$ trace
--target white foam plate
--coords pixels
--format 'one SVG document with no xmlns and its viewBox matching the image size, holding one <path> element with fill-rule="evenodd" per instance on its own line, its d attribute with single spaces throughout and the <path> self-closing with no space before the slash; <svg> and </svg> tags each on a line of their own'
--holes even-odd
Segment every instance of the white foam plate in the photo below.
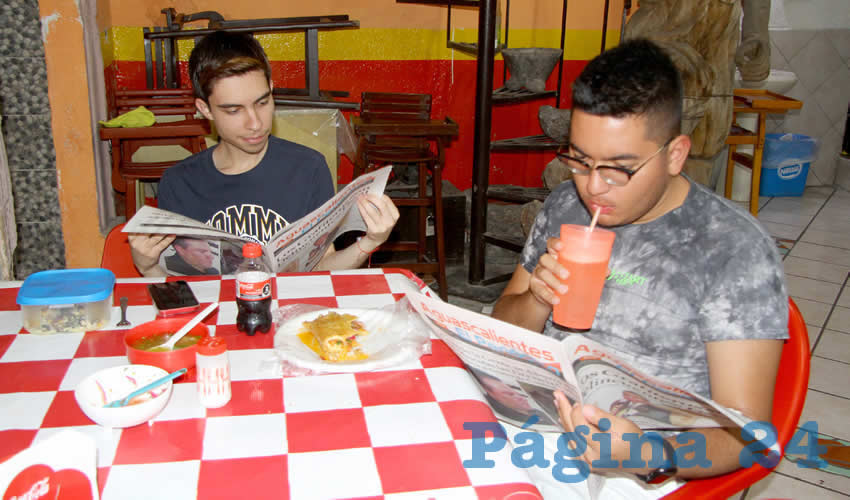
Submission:
<svg viewBox="0 0 850 500">
<path fill-rule="evenodd" d="M 276 352 L 283 360 L 300 369 L 318 373 L 337 373 L 370 371 L 397 365 L 419 357 L 415 345 L 403 341 L 407 335 L 405 331 L 408 326 L 408 321 L 393 321 L 392 311 L 376 309 L 339 308 L 341 309 L 323 309 L 298 315 L 281 324 L 276 331 L 274 343 Z M 302 324 L 332 311 L 341 314 L 352 314 L 362 322 L 369 333 L 358 337 L 358 342 L 365 353 L 369 355 L 368 360 L 333 362 L 323 360 L 299 338 L 298 334 L 304 331 Z"/>
</svg>

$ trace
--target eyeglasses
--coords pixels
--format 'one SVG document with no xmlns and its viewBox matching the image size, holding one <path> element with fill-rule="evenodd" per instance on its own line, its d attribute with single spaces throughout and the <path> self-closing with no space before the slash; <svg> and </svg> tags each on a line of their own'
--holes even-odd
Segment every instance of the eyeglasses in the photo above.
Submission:
<svg viewBox="0 0 850 500">
<path fill-rule="evenodd" d="M 568 169 L 576 175 L 590 175 L 593 170 L 597 170 L 603 180 L 608 184 L 614 186 L 625 186 L 634 175 L 644 166 L 648 163 L 670 144 L 675 137 L 671 137 L 655 152 L 632 169 L 613 165 L 604 165 L 594 161 L 591 165 L 587 160 L 578 158 L 558 151 L 556 155 L 567 167 Z"/>
</svg>

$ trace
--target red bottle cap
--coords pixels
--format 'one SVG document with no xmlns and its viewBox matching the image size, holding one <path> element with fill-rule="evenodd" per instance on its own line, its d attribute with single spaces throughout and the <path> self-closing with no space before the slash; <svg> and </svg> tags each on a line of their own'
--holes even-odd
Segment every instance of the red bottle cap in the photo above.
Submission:
<svg viewBox="0 0 850 500">
<path fill-rule="evenodd" d="M 242 248 L 242 253 L 245 258 L 254 258 L 262 256 L 262 247 L 257 243 L 250 242 L 244 244 Z"/>
<path fill-rule="evenodd" d="M 226 343 L 223 338 L 217 337 L 204 337 L 198 344 L 198 354 L 208 356 L 213 356 L 225 353 L 227 348 Z"/>
</svg>

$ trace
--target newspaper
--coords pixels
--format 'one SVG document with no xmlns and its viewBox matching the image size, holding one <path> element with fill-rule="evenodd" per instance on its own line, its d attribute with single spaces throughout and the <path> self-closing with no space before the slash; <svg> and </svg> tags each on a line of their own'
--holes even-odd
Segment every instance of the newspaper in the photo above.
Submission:
<svg viewBox="0 0 850 500">
<path fill-rule="evenodd" d="M 561 390 L 572 403 L 593 405 L 608 413 L 629 419 L 643 430 L 688 429 L 708 427 L 743 427 L 751 421 L 735 410 L 726 408 L 708 399 L 669 385 L 646 375 L 623 362 L 607 348 L 579 334 L 574 334 L 559 340 L 419 294 L 408 293 L 407 297 L 414 308 L 431 328 L 435 336 L 443 341 L 460 357 L 474 377 L 498 418 L 513 424 L 538 431 L 563 432 L 553 400 L 553 390 Z M 534 425 L 526 425 L 532 416 L 540 418 Z M 778 445 L 769 448 L 778 454 Z M 759 440 L 765 436 L 752 436 Z"/>
<path fill-rule="evenodd" d="M 359 176 L 317 209 L 298 220 L 290 223 L 271 236 L 263 247 L 263 260 L 272 272 L 300 272 L 312 270 L 324 255 L 337 236 L 350 231 L 366 231 L 366 226 L 355 203 L 363 194 L 374 194 L 379 195 L 383 193 L 392 167 L 388 166 Z M 144 206 L 128 221 L 122 231 L 126 233 L 173 234 L 178 237 L 170 247 L 161 253 L 160 266 L 172 275 L 209 274 L 232 274 L 242 260 L 241 247 L 244 242 L 256 241 L 252 238 L 228 232 L 187 217 L 154 207 Z M 197 257 L 190 265 L 183 257 L 186 253 L 178 251 L 177 247 L 193 251 Z M 258 223 L 250 217 L 246 217 L 246 224 Z"/>
</svg>

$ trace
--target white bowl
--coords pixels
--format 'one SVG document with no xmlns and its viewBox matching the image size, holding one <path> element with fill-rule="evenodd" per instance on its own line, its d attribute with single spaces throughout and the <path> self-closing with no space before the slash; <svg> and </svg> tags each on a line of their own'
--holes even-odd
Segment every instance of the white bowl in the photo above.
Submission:
<svg viewBox="0 0 850 500">
<path fill-rule="evenodd" d="M 125 397 L 130 393 L 168 374 L 164 369 L 146 365 L 122 365 L 101 370 L 85 378 L 75 390 L 75 398 L 82 411 L 92 420 L 103 427 L 118 428 L 130 427 L 149 421 L 161 412 L 169 400 L 173 386 L 171 380 L 148 393 L 153 397 L 140 402 L 117 408 L 105 408 L 106 403 Z"/>
</svg>

